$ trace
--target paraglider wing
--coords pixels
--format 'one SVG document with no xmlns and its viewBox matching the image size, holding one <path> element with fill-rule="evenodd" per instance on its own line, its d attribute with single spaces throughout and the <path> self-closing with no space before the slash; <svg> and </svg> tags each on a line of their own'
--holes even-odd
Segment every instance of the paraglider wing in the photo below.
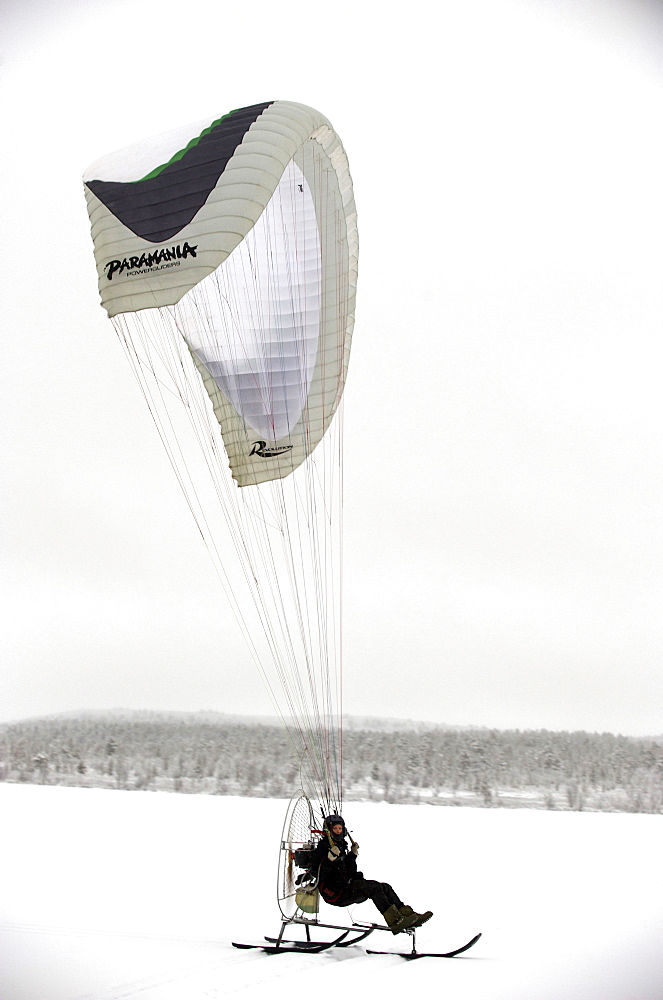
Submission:
<svg viewBox="0 0 663 1000">
<path fill-rule="evenodd" d="M 204 383 L 221 429 L 233 477 L 242 487 L 287 476 L 311 454 L 328 428 L 343 391 L 354 319 L 357 255 L 356 215 L 347 161 L 342 145 L 327 119 L 309 107 L 277 100 L 247 108 L 149 140 L 99 160 L 86 171 L 85 182 L 102 303 L 111 317 L 157 311 L 160 324 L 170 324 L 185 340 Z"/>
</svg>

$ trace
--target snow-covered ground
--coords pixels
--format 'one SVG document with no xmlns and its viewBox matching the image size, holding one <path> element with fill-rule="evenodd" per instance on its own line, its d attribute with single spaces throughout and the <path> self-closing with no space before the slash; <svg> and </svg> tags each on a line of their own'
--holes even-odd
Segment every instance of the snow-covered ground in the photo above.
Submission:
<svg viewBox="0 0 663 1000">
<path fill-rule="evenodd" d="M 282 801 L 0 784 L 0 1000 L 213 1000 L 218 997 L 374 996 L 386 1000 L 413 995 L 463 1000 L 657 1000 L 663 999 L 663 816 L 571 813 L 350 803 L 345 817 L 361 845 L 360 864 L 367 876 L 389 881 L 413 907 L 434 909 L 436 917 L 417 934 L 418 948 L 448 949 L 483 931 L 483 938 L 470 953 L 453 961 L 429 959 L 408 963 L 396 957 L 367 956 L 361 946 L 322 955 L 268 955 L 232 949 L 231 940 L 256 940 L 279 929 L 275 890 L 278 843 L 286 803 Z M 371 946 L 391 948 L 408 939 L 375 933 Z M 370 918 L 374 912 L 370 903 L 355 908 L 355 916 Z"/>
</svg>

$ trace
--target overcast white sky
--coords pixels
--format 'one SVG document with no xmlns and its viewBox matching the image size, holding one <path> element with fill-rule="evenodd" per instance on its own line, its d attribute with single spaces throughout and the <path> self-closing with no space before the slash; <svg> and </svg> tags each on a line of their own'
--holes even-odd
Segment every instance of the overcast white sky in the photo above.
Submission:
<svg viewBox="0 0 663 1000">
<path fill-rule="evenodd" d="M 0 165 L 2 240 L 4 632 L 0 684 L 0 720 L 73 709 L 114 707 L 271 712 L 113 331 L 100 305 L 80 175 L 89 162 L 140 138 L 258 101 L 285 98 L 317 107 L 330 118 L 348 149 L 359 213 L 361 249 L 357 324 L 346 401 L 345 707 L 348 712 L 505 727 L 583 728 L 645 734 L 663 732 L 663 400 L 661 389 L 663 287 L 663 8 L 636 0 L 444 0 L 434 3 L 243 4 L 5 0 L 2 7 L 2 93 L 6 149 Z"/>
</svg>

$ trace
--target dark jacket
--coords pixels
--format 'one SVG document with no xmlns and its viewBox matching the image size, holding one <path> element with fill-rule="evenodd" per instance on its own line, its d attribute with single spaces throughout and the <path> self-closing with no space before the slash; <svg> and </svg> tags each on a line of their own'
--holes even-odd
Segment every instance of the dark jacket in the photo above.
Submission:
<svg viewBox="0 0 663 1000">
<path fill-rule="evenodd" d="M 335 841 L 335 846 L 340 848 L 340 855 L 333 861 L 329 860 L 330 846 L 329 840 L 326 836 L 316 845 L 312 867 L 314 871 L 319 868 L 319 881 L 318 886 L 323 899 L 330 904 L 340 906 L 346 906 L 354 901 L 354 893 L 351 886 L 353 879 L 362 878 L 362 873 L 357 873 L 357 858 L 349 849 L 344 837 L 340 842 Z"/>
</svg>

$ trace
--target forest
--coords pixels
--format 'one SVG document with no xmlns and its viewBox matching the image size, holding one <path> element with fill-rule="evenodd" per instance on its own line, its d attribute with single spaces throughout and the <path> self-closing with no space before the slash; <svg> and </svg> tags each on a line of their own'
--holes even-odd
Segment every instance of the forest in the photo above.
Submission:
<svg viewBox="0 0 663 1000">
<path fill-rule="evenodd" d="M 346 799 L 482 807 L 518 807 L 596 811 L 663 812 L 663 737 L 640 738 L 604 733 L 464 728 L 365 719 L 348 721 L 343 742 L 343 783 Z M 284 729 L 280 724 L 213 713 L 113 712 L 51 716 L 0 725 L 0 781 L 277 798 L 288 797 L 300 788 L 299 769 Z"/>
</svg>

